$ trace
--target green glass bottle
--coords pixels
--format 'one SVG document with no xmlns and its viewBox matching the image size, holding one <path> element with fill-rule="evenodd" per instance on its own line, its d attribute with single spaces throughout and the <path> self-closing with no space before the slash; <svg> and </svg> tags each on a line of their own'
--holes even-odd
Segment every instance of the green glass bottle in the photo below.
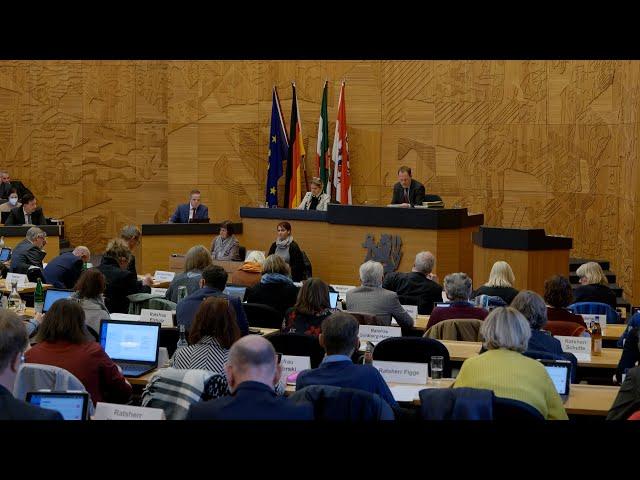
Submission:
<svg viewBox="0 0 640 480">
<path fill-rule="evenodd" d="M 36 288 L 34 294 L 34 305 L 36 313 L 42 313 L 43 308 L 44 304 L 44 290 L 42 284 L 41 278 L 38 278 Z"/>
</svg>

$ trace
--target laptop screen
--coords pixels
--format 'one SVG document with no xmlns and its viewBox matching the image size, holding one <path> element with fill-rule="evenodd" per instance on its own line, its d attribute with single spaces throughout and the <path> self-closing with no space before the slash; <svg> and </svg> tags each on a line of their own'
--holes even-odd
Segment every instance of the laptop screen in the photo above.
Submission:
<svg viewBox="0 0 640 480">
<path fill-rule="evenodd" d="M 101 320 L 100 343 L 104 350 L 113 360 L 147 362 L 153 363 L 157 361 L 160 327 L 159 323 L 136 322 L 105 320 Z"/>
<path fill-rule="evenodd" d="M 337 308 L 337 304 L 339 292 L 330 292 L 332 291 L 329 292 L 330 308 Z"/>
<path fill-rule="evenodd" d="M 434 307 L 450 307 L 451 304 L 447 302 L 435 302 L 434 305 Z"/>
<path fill-rule="evenodd" d="M 8 260 L 11 253 L 12 249 L 8 247 L 3 247 L 0 251 L 0 261 L 4 262 Z"/>
<path fill-rule="evenodd" d="M 88 394 L 84 393 L 50 392 L 28 392 L 26 400 L 32 405 L 60 412 L 65 420 L 82 420 L 86 418 Z"/>
<path fill-rule="evenodd" d="M 227 286 L 224 290 L 223 293 L 224 293 L 232 297 L 236 297 L 240 299 L 241 303 L 243 301 L 246 289 L 246 287 L 231 286 Z"/>
<path fill-rule="evenodd" d="M 570 363 L 558 362 L 544 362 L 547 371 L 559 395 L 566 395 L 569 393 L 570 373 L 569 375 Z"/>
<path fill-rule="evenodd" d="M 43 312 L 47 312 L 51 307 L 54 302 L 60 299 L 65 299 L 70 297 L 73 293 L 73 291 L 69 290 L 49 289 L 45 291 L 45 300 L 43 308 Z"/>
</svg>

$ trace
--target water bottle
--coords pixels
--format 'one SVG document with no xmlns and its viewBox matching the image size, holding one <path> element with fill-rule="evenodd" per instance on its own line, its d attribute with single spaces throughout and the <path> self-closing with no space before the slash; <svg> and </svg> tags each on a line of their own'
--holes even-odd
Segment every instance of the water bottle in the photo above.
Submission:
<svg viewBox="0 0 640 480">
<path fill-rule="evenodd" d="M 8 309 L 8 301 L 9 297 L 8 295 L 6 296 L 2 295 L 1 304 L 1 308 L 4 309 Z"/>
<path fill-rule="evenodd" d="M 34 307 L 36 313 L 42 313 L 44 304 L 44 290 L 42 284 L 41 278 L 38 278 L 37 283 L 34 294 Z"/>
<path fill-rule="evenodd" d="M 177 344 L 177 349 L 188 346 L 188 342 L 187 342 L 185 334 L 185 327 L 183 324 L 179 325 L 179 338 Z"/>
<path fill-rule="evenodd" d="M 8 308 L 16 313 L 20 310 L 22 301 L 20 296 L 18 292 L 17 279 L 11 282 L 12 288 L 8 301 Z"/>
<path fill-rule="evenodd" d="M 185 286 L 180 286 L 178 289 L 177 303 L 178 303 L 187 296 L 187 287 Z"/>
</svg>

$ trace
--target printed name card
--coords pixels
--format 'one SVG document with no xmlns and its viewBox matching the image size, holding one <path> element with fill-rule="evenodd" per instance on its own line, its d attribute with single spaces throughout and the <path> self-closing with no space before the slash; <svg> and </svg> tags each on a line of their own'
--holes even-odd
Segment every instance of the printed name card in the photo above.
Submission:
<svg viewBox="0 0 640 480">
<path fill-rule="evenodd" d="M 571 353 L 575 355 L 578 361 L 591 361 L 591 337 L 558 336 L 553 337 L 560 341 L 563 352 Z"/>
<path fill-rule="evenodd" d="M 588 327 L 591 325 L 591 322 L 595 322 L 599 323 L 601 328 L 605 328 L 606 326 L 606 314 L 581 314 L 585 322 Z"/>
<path fill-rule="evenodd" d="M 7 274 L 5 284 L 7 288 L 11 288 L 11 284 L 15 281 L 15 283 L 16 281 L 18 286 L 23 286 L 28 283 L 28 279 L 26 274 L 8 273 Z"/>
<path fill-rule="evenodd" d="M 418 309 L 417 305 L 402 305 L 403 309 L 409 314 L 414 321 L 416 320 L 418 313 Z"/>
<path fill-rule="evenodd" d="M 173 317 L 171 311 L 163 310 L 141 309 L 140 320 L 146 322 L 160 322 L 162 327 L 173 327 Z"/>
<path fill-rule="evenodd" d="M 400 337 L 402 334 L 401 327 L 384 326 L 360 325 L 359 330 L 359 336 L 361 343 L 369 341 L 375 344 L 387 338 L 394 337 Z"/>
<path fill-rule="evenodd" d="M 114 320 L 136 321 L 141 321 L 140 315 L 129 314 L 119 313 L 110 313 L 110 318 Z"/>
<path fill-rule="evenodd" d="M 165 415 L 162 409 L 132 406 L 98 402 L 92 420 L 166 420 Z"/>
<path fill-rule="evenodd" d="M 166 281 L 171 282 L 175 276 L 175 272 L 169 271 L 155 271 L 154 278 L 155 282 L 164 282 Z"/>
<path fill-rule="evenodd" d="M 167 288 L 153 288 L 152 286 L 151 290 L 151 294 L 164 296 L 166 294 Z"/>
<path fill-rule="evenodd" d="M 306 356 L 282 355 L 280 363 L 281 369 L 281 374 L 280 381 L 286 383 L 286 378 L 291 374 L 296 372 L 300 372 L 311 368 L 310 357 Z"/>
<path fill-rule="evenodd" d="M 428 364 L 424 363 L 397 362 L 383 361 L 373 361 L 373 365 L 380 373 L 387 383 L 394 382 L 408 384 L 426 385 L 428 378 Z"/>
</svg>

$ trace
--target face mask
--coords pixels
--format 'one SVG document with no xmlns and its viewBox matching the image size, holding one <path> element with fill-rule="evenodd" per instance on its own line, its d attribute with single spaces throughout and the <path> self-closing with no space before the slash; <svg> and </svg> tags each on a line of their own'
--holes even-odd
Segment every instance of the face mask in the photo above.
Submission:
<svg viewBox="0 0 640 480">
<path fill-rule="evenodd" d="M 9 199 L 9 203 L 12 205 L 16 205 L 18 201 L 17 197 L 10 197 Z"/>
</svg>

